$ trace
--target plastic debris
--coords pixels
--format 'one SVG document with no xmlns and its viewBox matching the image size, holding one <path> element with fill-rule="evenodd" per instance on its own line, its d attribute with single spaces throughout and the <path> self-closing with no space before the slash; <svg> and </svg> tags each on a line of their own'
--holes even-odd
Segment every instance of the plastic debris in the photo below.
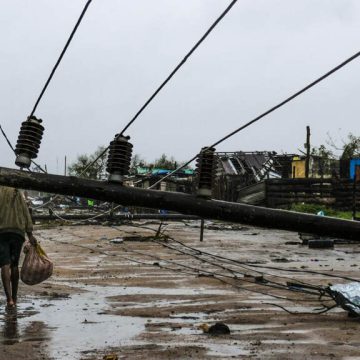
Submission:
<svg viewBox="0 0 360 360">
<path fill-rule="evenodd" d="M 115 238 L 111 240 L 110 239 L 110 243 L 115 244 L 119 244 L 124 242 L 124 239 L 122 238 Z"/>
<path fill-rule="evenodd" d="M 330 286 L 329 288 L 334 297 L 335 301 L 344 309 L 348 311 L 351 315 L 355 315 L 360 316 L 360 282 L 351 282 L 353 283 L 342 284 L 338 284 Z"/>
</svg>

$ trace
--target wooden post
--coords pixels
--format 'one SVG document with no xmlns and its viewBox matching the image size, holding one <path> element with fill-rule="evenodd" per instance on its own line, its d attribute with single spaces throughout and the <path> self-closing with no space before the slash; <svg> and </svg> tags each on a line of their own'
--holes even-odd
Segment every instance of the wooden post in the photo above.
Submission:
<svg viewBox="0 0 360 360">
<path fill-rule="evenodd" d="M 201 219 L 200 235 L 200 242 L 204 241 L 203 240 L 204 232 L 204 219 Z"/>
<path fill-rule="evenodd" d="M 307 135 L 306 136 L 306 152 L 305 169 L 305 178 L 309 178 L 310 162 L 310 128 L 308 125 L 306 128 Z"/>
<path fill-rule="evenodd" d="M 111 205 L 110 214 L 109 214 L 111 219 L 113 219 L 114 215 L 114 204 L 112 201 Z"/>
<path fill-rule="evenodd" d="M 353 190 L 353 207 L 352 216 L 353 220 L 358 220 L 356 216 L 356 206 L 357 198 L 356 194 L 357 188 L 357 183 L 360 182 L 360 165 L 355 165 L 354 173 Z"/>
<path fill-rule="evenodd" d="M 67 174 L 67 158 L 65 155 L 64 162 L 64 176 L 68 175 Z"/>
<path fill-rule="evenodd" d="M 47 174 L 32 173 L 0 167 L 0 185 L 42 191 L 59 194 L 82 197 L 117 203 L 126 206 L 136 206 L 157 209 L 166 209 L 184 214 L 195 215 L 205 219 L 214 219 L 257 226 L 318 234 L 360 241 L 360 222 L 293 212 L 284 210 L 264 208 L 245 204 L 203 199 L 187 194 L 126 187 L 117 184 L 73 177 Z"/>
</svg>

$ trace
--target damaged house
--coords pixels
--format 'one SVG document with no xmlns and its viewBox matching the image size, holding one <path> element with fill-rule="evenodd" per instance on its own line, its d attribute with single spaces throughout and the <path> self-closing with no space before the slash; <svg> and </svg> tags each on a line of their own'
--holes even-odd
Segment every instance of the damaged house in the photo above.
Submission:
<svg viewBox="0 0 360 360">
<path fill-rule="evenodd" d="M 291 160 L 294 155 L 278 155 L 274 152 L 267 151 L 245 152 L 240 151 L 238 152 L 216 152 L 217 162 L 217 168 L 216 179 L 214 187 L 214 198 L 234 202 L 241 202 L 257 204 L 263 203 L 265 199 L 265 190 L 264 179 L 279 178 L 286 174 L 291 173 Z"/>
</svg>

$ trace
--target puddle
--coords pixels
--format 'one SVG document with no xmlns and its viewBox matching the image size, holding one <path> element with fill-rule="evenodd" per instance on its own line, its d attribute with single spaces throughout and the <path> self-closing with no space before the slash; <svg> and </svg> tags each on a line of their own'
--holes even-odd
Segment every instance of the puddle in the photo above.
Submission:
<svg viewBox="0 0 360 360">
<path fill-rule="evenodd" d="M 146 318 L 113 315 L 103 313 L 107 308 L 105 298 L 109 297 L 127 295 L 157 295 L 161 294 L 174 295 L 187 295 L 206 294 L 210 295 L 232 293 L 224 290 L 203 288 L 186 288 L 166 289 L 138 287 L 104 286 L 75 284 L 70 281 L 56 281 L 55 283 L 76 289 L 80 292 L 68 298 L 52 299 L 45 298 L 25 299 L 18 307 L 16 318 L 5 318 L 5 314 L 0 314 L 0 320 L 4 335 L 4 344 L 8 345 L 24 341 L 39 341 L 46 340 L 47 348 L 50 357 L 57 359 L 64 359 L 75 360 L 81 358 L 81 352 L 121 346 L 145 330 Z M 202 321 L 209 316 L 204 313 L 177 313 L 173 320 L 179 319 L 184 322 Z M 46 329 L 47 335 L 39 332 L 27 336 L 28 329 L 33 328 L 35 323 Z M 169 305 L 173 302 L 155 301 L 152 306 Z M 217 352 L 215 344 L 210 352 Z M 229 350 L 229 354 L 240 354 Z"/>
<path fill-rule="evenodd" d="M 289 334 L 308 334 L 314 331 L 314 329 L 295 329 L 291 330 L 286 330 L 280 331 L 280 333 Z"/>
<path fill-rule="evenodd" d="M 51 307 L 41 307 L 41 305 L 46 304 L 46 300 L 36 302 L 34 308 L 40 312 L 31 318 L 32 321 L 43 321 L 53 329 L 52 334 L 53 339 L 49 343 L 49 349 L 50 355 L 57 358 L 78 359 L 78 352 L 86 350 L 90 350 L 121 345 L 121 341 L 129 339 L 140 333 L 144 328 L 144 320 L 138 318 L 113 316 L 102 314 L 104 310 L 101 298 L 105 293 L 90 292 L 78 295 L 74 295 L 70 298 L 65 300 L 59 300 L 55 306 Z"/>
<path fill-rule="evenodd" d="M 278 324 L 233 324 L 230 326 L 233 333 L 235 331 L 243 333 L 262 332 L 263 329 L 271 329 L 273 330 L 280 327 L 280 325 Z"/>
<path fill-rule="evenodd" d="M 22 302 L 17 311 L 18 315 L 16 326 L 8 318 L 4 323 L 9 327 L 7 339 L 10 343 L 12 342 L 27 341 L 22 335 L 24 329 L 34 323 L 45 324 L 49 331 L 50 338 L 47 342 L 47 346 L 50 357 L 57 359 L 80 359 L 80 352 L 116 346 L 120 346 L 122 342 L 128 340 L 142 332 L 145 327 L 145 319 L 122 316 L 116 316 L 103 314 L 104 308 L 104 298 L 109 295 L 106 287 L 98 287 L 95 289 L 92 287 L 91 291 L 73 295 L 69 298 L 65 299 L 52 300 L 44 299 L 33 299 L 32 301 Z M 42 340 L 40 337 L 34 340 Z"/>
<path fill-rule="evenodd" d="M 173 288 L 141 287 L 135 286 L 106 286 L 90 285 L 76 284 L 76 288 L 83 290 L 86 290 L 90 292 L 96 292 L 101 293 L 101 297 L 107 297 L 127 295 L 175 295 L 179 296 L 184 295 L 228 295 L 233 294 L 237 291 L 218 289 L 217 288 L 209 289 L 208 287 L 204 288 L 200 287 L 196 288 L 183 287 Z M 55 284 L 60 284 L 65 286 L 74 287 L 74 283 L 70 281 L 59 281 L 51 283 Z"/>
<path fill-rule="evenodd" d="M 24 321 L 34 314 L 33 309 L 18 310 L 20 309 L 5 310 L 5 305 L 1 304 L 3 311 L 0 312 L 0 322 L 1 344 L 5 345 L 13 345 L 17 343 L 23 342 L 40 341 L 49 340 L 50 337 L 48 329 L 45 323 L 40 321 Z"/>
<path fill-rule="evenodd" d="M 264 344 L 288 345 L 291 341 L 292 344 L 301 344 L 308 345 L 313 344 L 317 345 L 319 344 L 326 345 L 327 343 L 328 342 L 319 339 L 315 339 L 297 340 L 290 339 L 284 340 L 279 339 L 275 339 L 273 340 L 262 340 L 260 341 Z"/>
<path fill-rule="evenodd" d="M 221 343 L 218 344 L 214 343 L 207 343 L 206 346 L 209 350 L 208 350 L 207 354 L 211 356 L 221 356 L 221 358 L 228 357 L 232 357 L 245 356 L 250 354 L 250 352 L 241 348 L 238 344 L 233 345 Z"/>
</svg>

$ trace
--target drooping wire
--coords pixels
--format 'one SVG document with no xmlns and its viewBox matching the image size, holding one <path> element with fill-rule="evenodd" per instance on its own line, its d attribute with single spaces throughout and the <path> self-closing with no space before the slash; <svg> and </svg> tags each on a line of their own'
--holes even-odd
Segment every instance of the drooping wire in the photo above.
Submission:
<svg viewBox="0 0 360 360">
<path fill-rule="evenodd" d="M 296 302 L 300 302 L 307 301 L 314 302 L 314 300 L 306 299 L 295 299 L 286 297 L 272 293 L 265 292 L 237 284 L 238 281 L 245 280 L 235 277 L 233 277 L 196 267 L 177 262 L 172 259 L 165 259 L 147 252 L 146 253 L 126 247 L 122 243 L 121 246 L 123 251 L 151 258 L 159 262 L 150 263 L 132 258 L 122 254 L 108 252 L 83 245 L 75 244 L 72 242 L 62 241 L 52 239 L 51 241 L 90 250 L 92 252 L 97 252 L 105 255 L 119 257 L 138 264 L 148 266 L 155 266 L 161 269 L 169 270 L 175 272 L 189 275 L 206 277 L 217 280 L 236 289 L 246 291 L 253 293 L 259 294 L 281 300 Z M 302 314 L 320 314 L 336 307 L 338 305 L 329 306 L 321 302 L 322 308 L 320 309 L 315 309 L 311 312 L 302 312 Z M 81 238 L 85 237 L 73 233 L 69 233 L 72 235 Z M 262 284 L 251 283 L 254 285 L 260 285 Z M 168 264 L 169 266 L 162 264 L 162 262 Z M 269 286 L 274 288 L 279 290 L 277 287 Z M 297 312 L 293 314 L 301 314 Z M 287 311 L 284 307 L 283 310 Z M 173 267 L 175 264 L 176 268 Z"/>
<path fill-rule="evenodd" d="M 236 129 L 231 132 L 212 144 L 204 149 L 204 151 L 209 148 L 215 147 L 226 140 L 258 121 L 286 104 L 299 96 L 316 85 L 354 60 L 360 56 L 360 51 L 359 51 L 348 58 L 315 80 L 276 105 L 264 112 L 248 122 Z M 165 179 L 171 176 L 187 166 L 197 158 L 200 154 L 196 154 L 195 156 L 188 161 L 177 168 L 160 179 L 151 186 L 150 185 L 149 189 L 153 188 Z"/>
<path fill-rule="evenodd" d="M 42 90 L 39 95 L 31 112 L 30 116 L 31 118 L 34 114 L 44 94 L 54 75 L 59 65 L 69 46 L 82 20 L 92 0 L 88 0 L 85 5 L 67 41 L 63 49 L 52 70 Z"/>
<path fill-rule="evenodd" d="M 180 62 L 168 76 L 155 91 L 141 107 L 133 117 L 127 124 L 123 129 L 117 136 L 115 139 L 116 140 L 134 123 L 139 116 L 148 106 L 152 101 L 160 92 L 173 77 L 178 71 L 185 63 L 188 59 L 202 43 L 219 23 L 231 9 L 235 4 L 238 0 L 233 0 L 220 15 L 212 24 L 204 34 L 196 43 Z M 104 149 L 102 153 L 91 163 L 85 168 L 85 171 L 92 166 L 109 150 L 109 146 Z"/>
<path fill-rule="evenodd" d="M 15 150 L 9 139 L 7 135 L 0 124 L 0 130 L 7 143 L 13 152 L 15 153 Z"/>
<path fill-rule="evenodd" d="M 319 271 L 302 269 L 288 269 L 271 266 L 254 264 L 250 262 L 233 259 L 223 256 L 216 254 L 211 253 L 185 244 L 179 240 L 167 235 L 167 239 L 178 244 L 183 247 L 188 249 L 198 254 L 202 254 L 237 265 L 244 265 L 248 267 L 261 268 L 281 271 L 285 272 L 304 273 L 329 277 L 341 279 L 350 281 L 359 282 L 359 279 L 354 278 L 350 277 L 333 274 L 328 273 Z M 144 229 L 149 231 L 156 232 L 157 230 L 146 226 L 134 224 L 127 224 L 127 226 Z M 282 277 L 278 275 L 267 274 L 271 276 Z M 119 231 L 124 231 L 119 229 L 114 226 L 111 226 Z M 266 274 L 263 270 L 262 273 Z"/>
<path fill-rule="evenodd" d="M 267 269 L 288 272 L 301 273 L 305 273 L 314 275 L 318 275 L 335 278 L 356 282 L 360 282 L 360 280 L 355 278 L 333 274 L 330 274 L 325 272 L 312 270 L 300 269 L 286 269 L 278 267 L 256 264 L 250 262 L 233 259 L 216 254 L 214 254 L 189 246 L 178 240 L 173 238 L 169 238 L 174 242 L 182 246 L 200 254 L 204 254 L 209 256 L 215 258 L 229 262 L 234 264 L 243 265 L 252 268 Z"/>
<path fill-rule="evenodd" d="M 300 292 L 312 295 L 319 296 L 319 291 L 315 292 L 306 290 L 296 290 L 288 287 L 287 285 L 279 283 L 269 279 L 262 279 L 265 281 L 259 282 L 255 282 L 252 280 L 248 280 L 247 277 L 251 277 L 256 280 L 254 276 L 251 276 L 247 273 L 241 272 L 237 270 L 232 269 L 220 263 L 220 264 L 182 250 L 171 246 L 163 242 L 154 240 L 152 240 L 156 243 L 165 247 L 169 249 L 174 250 L 179 253 L 185 255 L 202 262 L 202 263 L 206 263 L 213 266 L 218 267 L 228 272 L 232 273 L 233 276 L 228 276 L 222 275 L 222 276 L 234 279 L 239 280 L 253 284 L 258 284 L 262 286 L 273 288 L 281 290 L 292 291 L 298 293 Z M 236 275 L 242 275 L 244 278 L 240 278 Z M 271 275 L 276 277 L 276 275 Z"/>
</svg>

